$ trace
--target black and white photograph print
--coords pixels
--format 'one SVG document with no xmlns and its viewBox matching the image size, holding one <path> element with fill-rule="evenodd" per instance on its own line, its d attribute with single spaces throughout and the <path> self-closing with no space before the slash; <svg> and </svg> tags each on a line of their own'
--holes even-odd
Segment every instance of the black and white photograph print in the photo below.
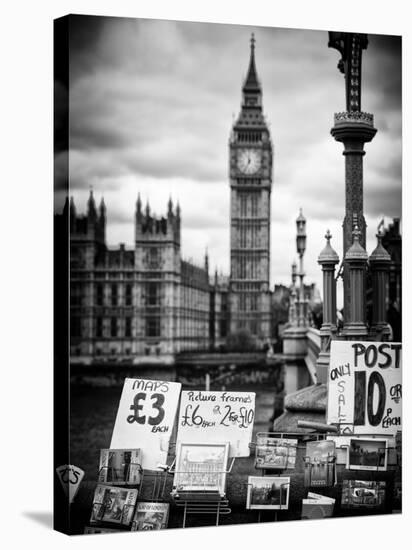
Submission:
<svg viewBox="0 0 412 550">
<path fill-rule="evenodd" d="M 401 482 L 401 464 L 388 464 L 366 434 L 353 443 L 347 464 L 336 464 L 334 443 L 324 440 L 332 341 L 367 342 L 402 347 L 402 36 L 366 33 L 360 27 L 339 31 L 339 15 L 330 30 L 89 15 L 70 15 L 55 20 L 54 47 L 55 148 L 54 153 L 55 356 L 56 406 L 56 430 L 56 468 L 68 462 L 85 472 L 68 515 L 63 488 L 56 483 L 55 500 L 64 533 L 81 534 L 92 516 L 94 526 L 131 530 L 134 508 L 156 502 L 168 511 L 167 521 L 143 515 L 144 530 L 170 529 L 257 522 L 253 509 L 273 509 L 282 521 L 301 519 L 304 487 L 327 487 L 329 497 L 341 502 L 344 470 L 358 468 L 375 483 L 387 475 Z M 198 431 L 201 445 L 178 439 L 170 388 L 174 384 L 177 402 L 182 391 L 196 395 L 178 419 Z M 380 379 L 369 370 L 357 386 L 367 404 L 367 391 Z M 220 434 L 235 427 L 250 439 L 218 444 Z M 211 405 L 208 418 L 201 415 L 200 398 L 218 392 L 224 396 Z M 182 498 L 207 502 L 207 515 L 191 514 Z M 377 411 L 353 405 L 347 384 L 346 406 L 369 421 Z M 230 399 L 237 392 L 255 395 L 253 407 Z M 384 413 L 402 392 L 401 384 L 392 396 L 387 392 Z M 120 513 L 126 498 L 132 501 L 125 516 Z M 112 455 L 111 440 L 125 455 Z M 333 374 L 345 380 L 344 364 Z M 143 463 L 144 469 L 128 467 L 128 461 Z M 129 492 L 130 473 L 138 494 Z M 140 459 L 126 453 L 140 448 Z M 256 466 L 270 475 L 260 478 Z"/>
<path fill-rule="evenodd" d="M 384 471 L 387 469 L 388 451 L 388 439 L 383 439 L 351 438 L 349 444 L 348 450 L 347 465 L 348 469 L 359 470 L 367 470 Z"/>
</svg>

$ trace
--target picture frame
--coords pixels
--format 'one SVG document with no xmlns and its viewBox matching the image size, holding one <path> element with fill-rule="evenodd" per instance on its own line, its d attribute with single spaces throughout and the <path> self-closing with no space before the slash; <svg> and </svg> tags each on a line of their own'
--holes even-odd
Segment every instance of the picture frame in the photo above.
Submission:
<svg viewBox="0 0 412 550">
<path fill-rule="evenodd" d="M 229 443 L 192 443 L 178 442 L 176 454 L 176 466 L 174 478 L 174 491 L 179 492 L 218 492 L 222 497 L 225 493 L 226 478 L 229 453 Z"/>
</svg>

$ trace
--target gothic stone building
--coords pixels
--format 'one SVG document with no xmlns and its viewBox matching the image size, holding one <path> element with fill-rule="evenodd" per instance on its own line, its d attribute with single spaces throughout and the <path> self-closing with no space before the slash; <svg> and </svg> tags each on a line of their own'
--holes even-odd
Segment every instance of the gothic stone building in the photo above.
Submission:
<svg viewBox="0 0 412 550">
<path fill-rule="evenodd" d="M 230 283 L 230 332 L 245 329 L 261 341 L 269 340 L 270 335 L 270 311 L 271 307 L 269 287 L 270 271 L 270 207 L 272 176 L 272 146 L 269 131 L 262 110 L 262 91 L 256 72 L 254 52 L 254 39 L 252 34 L 250 61 L 247 76 L 243 86 L 241 111 L 233 127 L 229 145 L 231 202 L 230 207 L 231 250 L 230 255 L 231 266 Z"/>
<path fill-rule="evenodd" d="M 181 210 L 169 201 L 165 217 L 151 215 L 149 204 L 143 209 L 139 196 L 136 203 L 134 245 L 130 250 L 123 245 L 113 249 L 106 244 L 106 208 L 103 201 L 97 208 L 91 191 L 85 215 L 77 215 L 73 199 L 66 201 L 61 223 L 70 225 L 70 286 L 71 360 L 84 363 L 106 359 L 138 362 L 142 358 L 167 357 L 183 351 L 223 349 L 228 335 L 247 331 L 261 348 L 270 341 L 272 331 L 272 294 L 269 289 L 270 269 L 270 228 L 273 149 L 269 132 L 262 110 L 262 90 L 256 72 L 254 39 L 252 35 L 248 72 L 242 88 L 242 100 L 240 113 L 232 128 L 229 144 L 230 218 L 230 275 L 209 277 L 207 254 L 203 267 L 183 260 L 181 248 Z"/>
<path fill-rule="evenodd" d="M 88 362 L 93 359 L 115 358 L 120 361 L 143 356 L 165 356 L 189 350 L 208 350 L 214 342 L 225 336 L 225 303 L 227 292 L 223 286 L 221 291 L 217 276 L 210 285 L 207 254 L 204 266 L 198 266 L 181 259 L 181 217 L 179 205 L 174 208 L 172 202 L 168 203 L 167 215 L 163 217 L 151 216 L 149 204 L 143 212 L 139 196 L 136 204 L 135 221 L 135 247 L 129 250 L 122 244 L 116 249 L 109 248 L 106 243 L 106 209 L 103 200 L 97 210 L 92 191 L 88 201 L 86 215 L 77 215 L 73 199 L 64 208 L 63 217 L 68 216 L 70 221 L 70 261 L 71 355 L 74 361 Z M 211 315 L 211 300 L 215 314 Z"/>
</svg>

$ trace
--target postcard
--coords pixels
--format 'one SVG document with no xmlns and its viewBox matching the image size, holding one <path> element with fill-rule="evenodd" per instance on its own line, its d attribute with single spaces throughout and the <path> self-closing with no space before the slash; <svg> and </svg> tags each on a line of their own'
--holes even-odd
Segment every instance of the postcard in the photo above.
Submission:
<svg viewBox="0 0 412 550">
<path fill-rule="evenodd" d="M 383 507 L 385 500 L 386 482 L 382 481 L 349 480 L 347 479 L 343 480 L 341 504 L 342 508 L 379 508 Z"/>
<path fill-rule="evenodd" d="M 349 444 L 347 455 L 347 468 L 355 470 L 363 470 L 386 471 L 388 454 L 387 449 L 387 439 L 361 438 L 351 438 Z"/>
<path fill-rule="evenodd" d="M 306 448 L 304 479 L 305 486 L 330 486 L 334 485 L 336 479 L 335 461 L 336 457 L 335 450 L 335 441 L 324 440 L 318 441 L 308 442 Z"/>
<path fill-rule="evenodd" d="M 95 491 L 91 516 L 90 523 L 103 522 L 114 523 L 124 525 L 130 525 L 133 515 L 138 493 L 137 489 L 129 489 L 112 486 L 110 485 L 98 484 Z"/>
<path fill-rule="evenodd" d="M 335 499 L 327 496 L 311 492 L 308 492 L 307 498 L 313 500 L 315 500 L 320 501 L 320 500 L 331 503 L 335 503 Z"/>
<path fill-rule="evenodd" d="M 167 528 L 169 512 L 169 503 L 149 502 L 138 502 L 132 524 L 131 531 L 154 530 L 159 530 Z"/>
<path fill-rule="evenodd" d="M 302 499 L 302 510 L 301 519 L 320 519 L 333 516 L 334 502 L 330 502 L 325 500 L 318 500 L 308 498 L 310 499 Z"/>
<path fill-rule="evenodd" d="M 255 467 L 265 469 L 294 469 L 296 459 L 297 439 L 275 438 L 259 436 L 257 438 L 256 452 Z"/>
<path fill-rule="evenodd" d="M 282 477 L 266 476 L 262 477 L 252 476 L 248 476 L 248 487 L 246 508 L 251 509 L 288 509 L 289 501 L 289 495 L 290 477 Z"/>
<path fill-rule="evenodd" d="M 141 456 L 142 454 L 140 449 L 102 449 L 100 452 L 100 460 L 98 481 L 104 483 L 112 483 L 116 485 L 127 484 L 140 484 L 141 478 Z"/>
</svg>

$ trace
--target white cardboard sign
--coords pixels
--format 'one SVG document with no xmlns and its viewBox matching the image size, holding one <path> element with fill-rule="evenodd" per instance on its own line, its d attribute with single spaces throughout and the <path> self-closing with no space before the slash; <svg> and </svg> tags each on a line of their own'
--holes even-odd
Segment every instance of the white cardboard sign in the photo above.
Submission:
<svg viewBox="0 0 412 550">
<path fill-rule="evenodd" d="M 58 467 L 57 466 L 56 470 L 59 480 L 64 490 L 66 495 L 69 499 L 69 503 L 72 503 L 77 493 L 85 473 L 83 470 L 76 466 L 72 465 L 62 465 Z"/>
<path fill-rule="evenodd" d="M 229 457 L 247 457 L 250 453 L 249 445 L 251 441 L 255 412 L 255 392 L 210 391 L 183 391 L 181 397 L 180 412 L 179 410 L 177 441 L 184 443 L 221 443 L 230 442 Z"/>
<path fill-rule="evenodd" d="M 110 448 L 114 449 L 131 448 L 140 448 L 142 452 L 142 465 L 144 469 L 154 470 L 158 468 L 158 464 L 166 464 L 170 438 L 176 414 L 181 386 L 179 383 L 155 380 L 147 380 L 126 378 L 124 384 L 111 441 Z"/>
<path fill-rule="evenodd" d="M 402 415 L 402 344 L 390 342 L 332 341 L 329 371 L 328 376 L 328 395 L 327 422 L 340 425 L 343 434 L 393 434 L 402 429 L 401 423 Z"/>
</svg>

